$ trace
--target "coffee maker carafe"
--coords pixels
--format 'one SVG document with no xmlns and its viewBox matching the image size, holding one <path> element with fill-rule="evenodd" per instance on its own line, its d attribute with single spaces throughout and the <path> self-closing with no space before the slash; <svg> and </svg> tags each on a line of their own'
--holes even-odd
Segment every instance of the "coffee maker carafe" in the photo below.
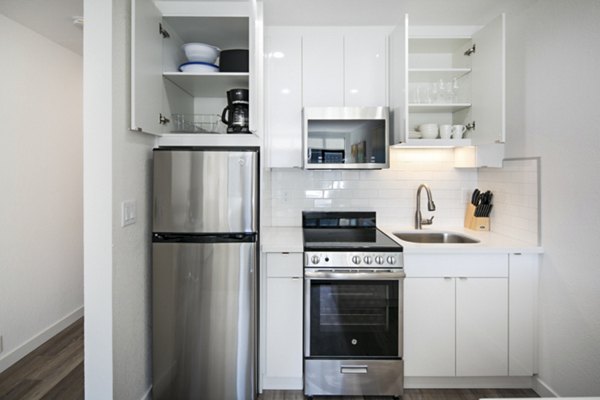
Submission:
<svg viewBox="0 0 600 400">
<path fill-rule="evenodd" d="M 228 105 L 223 111 L 221 118 L 222 122 L 227 125 L 227 133 L 249 133 L 249 127 L 248 123 L 249 119 L 249 103 L 248 99 L 249 97 L 247 89 L 232 89 L 227 92 Z"/>
</svg>

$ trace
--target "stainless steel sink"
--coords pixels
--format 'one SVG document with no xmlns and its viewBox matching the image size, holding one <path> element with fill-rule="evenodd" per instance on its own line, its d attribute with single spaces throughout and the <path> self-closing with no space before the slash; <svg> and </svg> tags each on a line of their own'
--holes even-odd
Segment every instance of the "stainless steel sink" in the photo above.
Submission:
<svg viewBox="0 0 600 400">
<path fill-rule="evenodd" d="M 463 243 L 479 243 L 479 240 L 468 237 L 460 234 L 448 232 L 401 232 L 393 234 L 401 240 L 416 243 L 452 244 Z"/>
</svg>

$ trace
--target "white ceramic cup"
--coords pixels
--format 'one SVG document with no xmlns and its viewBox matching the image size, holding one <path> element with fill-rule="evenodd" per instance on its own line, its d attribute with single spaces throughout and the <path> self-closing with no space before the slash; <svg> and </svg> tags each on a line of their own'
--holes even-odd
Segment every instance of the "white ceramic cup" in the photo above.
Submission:
<svg viewBox="0 0 600 400">
<path fill-rule="evenodd" d="M 419 126 L 419 131 L 421 132 L 423 140 L 424 139 L 434 139 L 438 137 L 438 125 L 434 123 L 426 123 L 428 124 L 423 124 Z"/>
<path fill-rule="evenodd" d="M 452 137 L 455 139 L 462 139 L 464 134 L 465 133 L 467 129 L 466 126 L 462 125 L 453 125 L 452 128 Z"/>
<path fill-rule="evenodd" d="M 452 125 L 443 124 L 445 125 L 440 125 L 439 130 L 441 140 L 442 139 L 450 139 L 452 135 Z"/>
</svg>

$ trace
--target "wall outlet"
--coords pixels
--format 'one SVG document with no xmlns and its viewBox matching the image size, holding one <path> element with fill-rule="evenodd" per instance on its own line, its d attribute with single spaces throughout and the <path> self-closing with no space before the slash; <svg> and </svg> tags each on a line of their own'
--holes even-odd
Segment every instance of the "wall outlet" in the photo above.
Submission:
<svg viewBox="0 0 600 400">
<path fill-rule="evenodd" d="M 123 227 L 136 223 L 136 215 L 137 211 L 136 200 L 130 200 L 122 202 L 122 218 L 121 222 Z"/>
</svg>

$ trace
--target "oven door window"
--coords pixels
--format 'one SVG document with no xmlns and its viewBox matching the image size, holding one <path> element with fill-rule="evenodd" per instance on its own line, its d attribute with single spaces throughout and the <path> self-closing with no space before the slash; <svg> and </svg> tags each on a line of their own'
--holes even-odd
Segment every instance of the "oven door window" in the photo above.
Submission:
<svg viewBox="0 0 600 400">
<path fill-rule="evenodd" d="M 398 302 L 399 281 L 366 281 L 310 280 L 310 357 L 398 357 L 399 300 Z"/>
</svg>

